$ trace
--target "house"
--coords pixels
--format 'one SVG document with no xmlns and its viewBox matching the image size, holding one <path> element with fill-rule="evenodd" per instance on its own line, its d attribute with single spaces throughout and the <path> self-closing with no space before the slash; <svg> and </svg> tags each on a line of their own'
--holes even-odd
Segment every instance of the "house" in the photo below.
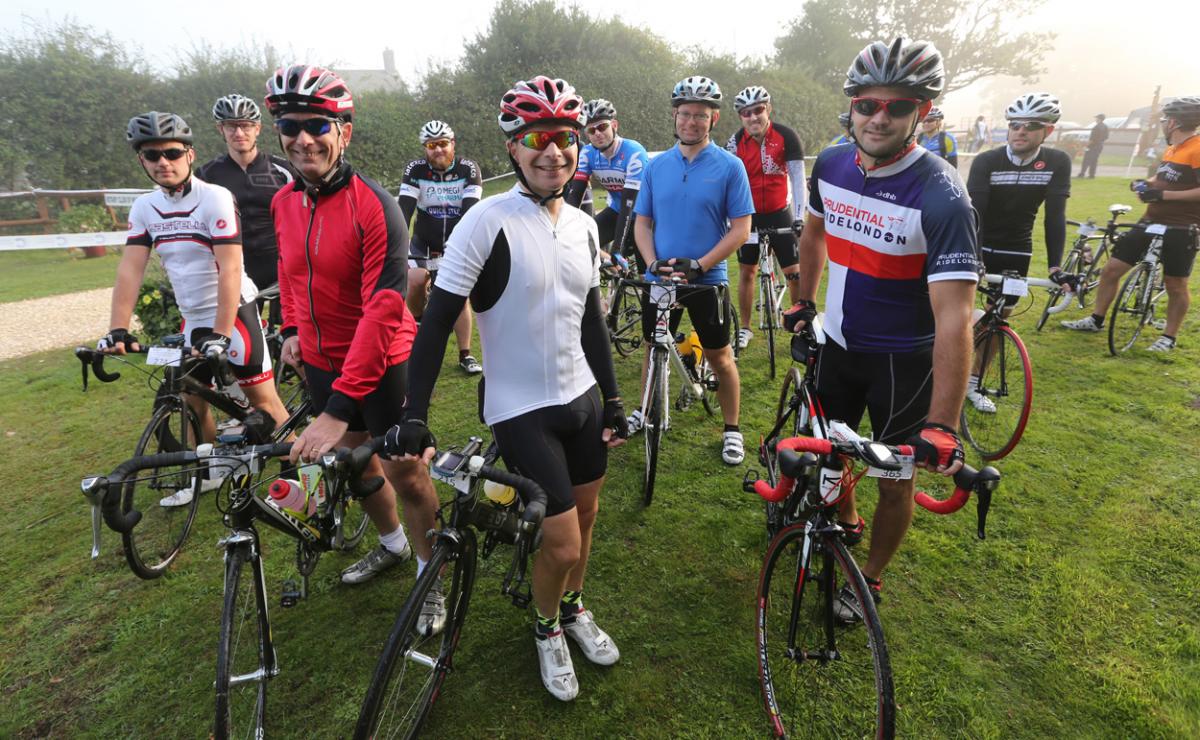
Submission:
<svg viewBox="0 0 1200 740">
<path fill-rule="evenodd" d="M 383 52 L 383 69 L 344 69 L 337 66 L 336 70 L 346 83 L 352 92 L 356 93 L 365 92 L 404 92 L 407 88 L 396 68 L 394 51 L 386 47 Z"/>
</svg>

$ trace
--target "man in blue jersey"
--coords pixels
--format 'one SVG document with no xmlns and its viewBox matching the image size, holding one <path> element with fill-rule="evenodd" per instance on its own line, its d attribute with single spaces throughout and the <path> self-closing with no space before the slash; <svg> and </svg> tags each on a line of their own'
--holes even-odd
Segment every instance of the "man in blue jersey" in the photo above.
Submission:
<svg viewBox="0 0 1200 740">
<path fill-rule="evenodd" d="M 944 114 L 938 107 L 932 107 L 921 123 L 922 132 L 918 135 L 917 144 L 927 149 L 948 161 L 952 167 L 957 167 L 958 150 L 956 138 L 943 130 Z"/>
<path fill-rule="evenodd" d="M 631 226 L 633 206 L 638 194 L 642 173 L 649 160 L 646 149 L 636 141 L 618 136 L 619 124 L 613 104 L 604 98 L 587 101 L 584 110 L 586 118 L 585 132 L 590 143 L 581 149 L 578 168 L 565 197 L 567 203 L 579 207 L 594 178 L 607 192 L 607 206 L 595 216 L 601 247 L 625 256 L 637 255 Z"/>
<path fill-rule="evenodd" d="M 683 274 L 689 282 L 722 287 L 715 291 L 698 291 L 681 300 L 698 334 L 704 355 L 719 381 L 718 396 L 724 419 L 722 460 L 735 466 L 744 460 L 744 443 L 739 427 L 740 380 L 730 344 L 730 326 L 726 307 L 728 278 L 725 260 L 747 241 L 754 209 L 747 172 L 740 159 L 712 142 L 709 135 L 719 119 L 722 94 L 717 84 L 704 76 L 691 76 L 679 82 L 671 93 L 677 144 L 652 161 L 645 171 L 635 209 L 634 233 L 638 249 L 653 275 Z M 645 295 L 642 308 L 644 337 L 649 341 L 654 332 L 655 312 Z M 631 427 L 641 421 L 640 409 L 631 415 Z M 672 332 L 679 321 L 679 314 L 672 315 Z"/>
<path fill-rule="evenodd" d="M 966 386 L 971 353 L 971 314 L 977 278 L 975 223 L 970 201 L 956 169 L 914 142 L 916 127 L 944 86 L 942 56 L 931 43 L 898 38 L 889 45 L 878 41 L 866 47 L 850 66 L 843 91 L 851 98 L 851 136 L 856 145 L 826 148 L 815 162 L 810 188 L 809 213 L 800 244 L 801 301 L 785 314 L 785 327 L 799 326 L 815 317 L 817 288 L 827 256 L 829 263 L 825 326 L 828 337 L 818 361 L 817 392 L 827 417 L 858 427 L 865 410 L 870 414 L 874 439 L 890 444 L 909 443 L 916 448 L 916 463 L 950 476 L 962 466 L 963 449 L 956 430 Z M 878 602 L 882 572 L 899 547 L 914 515 L 914 481 L 879 479 L 880 499 L 873 519 L 870 551 L 863 572 Z M 850 542 L 860 540 L 864 524 L 850 499 L 838 511 Z M 862 610 L 851 590 L 843 589 L 834 609 L 843 621 L 861 619 Z"/>
</svg>

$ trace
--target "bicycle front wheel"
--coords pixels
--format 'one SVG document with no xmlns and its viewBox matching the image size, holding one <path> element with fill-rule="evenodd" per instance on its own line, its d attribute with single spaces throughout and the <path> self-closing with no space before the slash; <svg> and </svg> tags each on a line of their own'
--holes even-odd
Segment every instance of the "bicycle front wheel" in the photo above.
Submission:
<svg viewBox="0 0 1200 740">
<path fill-rule="evenodd" d="M 1065 301 L 1070 301 L 1076 297 L 1072 294 L 1066 292 L 1061 288 L 1056 288 L 1050 291 L 1045 308 L 1036 323 L 1035 327 L 1037 331 L 1041 331 L 1051 315 L 1051 310 Z M 1062 267 L 1063 272 L 1069 274 L 1076 274 L 1080 272 L 1081 246 L 1077 243 L 1068 256 Z"/>
<path fill-rule="evenodd" d="M 613 292 L 607 319 L 612 343 L 618 354 L 624 358 L 630 355 L 642 344 L 641 309 L 641 295 L 636 287 L 623 283 Z"/>
<path fill-rule="evenodd" d="M 249 546 L 237 546 L 227 553 L 223 610 L 221 619 L 217 660 L 215 737 L 219 740 L 227 738 L 264 736 L 267 681 L 277 673 L 274 651 L 271 645 L 265 588 L 260 567 L 256 567 L 256 557 Z"/>
<path fill-rule="evenodd" d="M 369 518 L 363 508 L 361 501 L 350 496 L 348 492 L 344 493 L 335 508 L 337 527 L 334 543 L 336 549 L 346 552 L 352 551 L 356 549 L 364 536 L 369 524 Z"/>
<path fill-rule="evenodd" d="M 1149 302 L 1152 276 L 1152 268 L 1149 263 L 1139 262 L 1126 278 L 1113 304 L 1110 315 L 1108 336 L 1110 353 L 1114 356 L 1120 355 L 1132 347 L 1139 336 L 1153 309 Z"/>
<path fill-rule="evenodd" d="M 978 381 L 967 390 L 978 393 L 979 401 L 966 400 L 963 405 L 961 424 L 964 436 L 971 446 L 986 460 L 996 460 L 1004 457 L 1012 451 L 1020 440 L 1029 417 L 1033 394 L 1033 374 L 1028 352 L 1018 335 L 1009 326 L 999 325 L 982 330 L 976 337 L 974 355 L 979 372 Z"/>
<path fill-rule="evenodd" d="M 758 664 L 764 705 L 776 737 L 892 738 L 895 730 L 895 707 L 892 674 L 883 632 L 874 602 L 862 574 L 838 536 L 806 535 L 806 522 L 783 529 L 770 544 L 760 574 L 756 628 Z M 863 623 L 846 626 L 837 621 L 832 604 L 845 586 L 862 607 Z"/>
<path fill-rule="evenodd" d="M 1079 300 L 1082 308 L 1089 308 L 1095 303 L 1095 291 L 1099 284 L 1102 272 L 1109 258 L 1109 242 L 1106 238 L 1099 240 L 1098 245 L 1092 255 L 1091 261 L 1086 263 L 1086 269 L 1080 269 L 1083 274 L 1079 289 Z"/>
<path fill-rule="evenodd" d="M 648 381 L 652 385 L 647 407 L 643 410 L 644 418 L 645 465 L 642 494 L 643 506 L 649 506 L 653 497 L 659 451 L 666 418 L 666 378 L 667 360 L 664 350 L 660 347 L 654 347 Z"/>
<path fill-rule="evenodd" d="M 137 576 L 148 580 L 160 577 L 177 557 L 190 532 L 197 511 L 199 496 L 203 486 L 212 484 L 205 481 L 206 467 L 193 465 L 168 468 L 153 468 L 124 483 L 122 495 L 122 511 L 126 513 L 135 509 L 142 513 L 142 518 L 132 530 L 122 535 L 124 553 L 130 567 Z M 199 420 L 191 408 L 177 397 L 164 396 L 141 435 L 134 452 L 135 456 L 194 450 L 201 435 Z"/>
<path fill-rule="evenodd" d="M 476 542 L 473 530 L 463 529 L 450 534 L 441 533 L 429 562 L 400 611 L 384 646 L 362 705 L 353 737 L 362 739 L 378 737 L 415 738 L 439 694 L 441 685 L 452 666 L 453 654 L 459 639 L 475 577 Z M 446 623 L 440 634 L 426 636 L 417 631 L 417 622 L 427 595 L 440 578 L 445 599 Z"/>
<path fill-rule="evenodd" d="M 769 366 L 769 375 L 772 380 L 776 377 L 776 352 L 775 335 L 779 322 L 776 298 L 776 291 L 777 281 L 772 273 L 764 282 L 764 289 L 763 320 L 767 337 L 767 347 Z"/>
</svg>

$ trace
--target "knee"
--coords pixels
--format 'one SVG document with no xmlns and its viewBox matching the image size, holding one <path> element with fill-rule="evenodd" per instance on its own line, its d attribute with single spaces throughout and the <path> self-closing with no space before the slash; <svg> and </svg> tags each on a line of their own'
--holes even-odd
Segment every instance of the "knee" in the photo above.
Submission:
<svg viewBox="0 0 1200 740">
<path fill-rule="evenodd" d="M 383 462 L 385 476 L 397 490 L 397 495 L 403 499 L 417 499 L 431 483 L 427 469 L 417 460 L 391 460 Z"/>
<path fill-rule="evenodd" d="M 542 544 L 539 557 L 547 560 L 549 565 L 558 570 L 565 571 L 572 569 L 580 560 L 580 541 L 578 537 L 571 537 L 558 540 L 548 537 Z"/>
</svg>

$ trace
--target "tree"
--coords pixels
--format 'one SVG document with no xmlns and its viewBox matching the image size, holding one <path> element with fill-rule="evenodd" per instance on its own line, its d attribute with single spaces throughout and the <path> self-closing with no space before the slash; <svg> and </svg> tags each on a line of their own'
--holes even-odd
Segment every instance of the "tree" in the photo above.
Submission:
<svg viewBox="0 0 1200 740">
<path fill-rule="evenodd" d="M 869 42 L 877 40 L 889 41 L 897 36 L 932 41 L 944 56 L 947 74 L 946 92 L 963 88 L 978 80 L 995 75 L 1010 75 L 1033 81 L 1054 37 L 1053 33 L 1013 32 L 1011 20 L 1028 15 L 1045 0 L 1010 0 L 1004 3 L 990 3 L 985 0 L 884 0 L 870 4 L 841 3 L 836 0 L 806 0 L 803 15 L 791 22 L 787 32 L 776 41 L 776 61 L 782 66 L 796 66 L 806 70 L 823 83 L 840 89 L 845 71 L 858 52 Z"/>
</svg>

